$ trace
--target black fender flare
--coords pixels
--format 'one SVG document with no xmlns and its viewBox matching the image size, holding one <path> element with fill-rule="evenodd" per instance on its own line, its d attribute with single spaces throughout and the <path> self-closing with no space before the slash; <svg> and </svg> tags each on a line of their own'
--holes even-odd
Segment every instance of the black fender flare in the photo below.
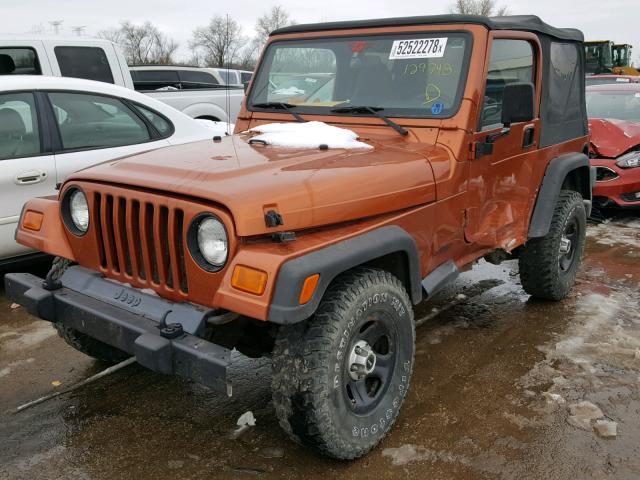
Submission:
<svg viewBox="0 0 640 480">
<path fill-rule="evenodd" d="M 358 266 L 392 253 L 402 253 L 406 255 L 409 287 L 409 294 L 414 305 L 422 301 L 422 291 L 420 269 L 420 259 L 416 243 L 408 232 L 397 225 L 388 225 L 336 243 L 285 262 L 278 272 L 268 315 L 268 321 L 279 324 L 293 324 L 311 317 L 316 310 L 328 286 L 338 275 Z M 320 273 L 320 279 L 311 300 L 303 305 L 298 304 L 302 286 L 307 276 Z"/>
<path fill-rule="evenodd" d="M 595 170 L 590 164 L 588 156 L 583 153 L 571 152 L 557 157 L 550 161 L 546 169 L 535 204 L 528 232 L 528 239 L 544 237 L 549 231 L 554 210 L 562 187 L 568 175 L 573 171 L 579 170 L 580 184 L 577 186 L 584 199 L 588 217 L 591 213 L 592 189 L 595 182 Z"/>
</svg>

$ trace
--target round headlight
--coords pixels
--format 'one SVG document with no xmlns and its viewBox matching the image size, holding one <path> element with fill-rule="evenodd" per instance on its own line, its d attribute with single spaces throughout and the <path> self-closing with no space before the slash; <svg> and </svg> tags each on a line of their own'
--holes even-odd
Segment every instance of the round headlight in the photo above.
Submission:
<svg viewBox="0 0 640 480">
<path fill-rule="evenodd" d="M 85 233 L 88 229 L 89 225 L 89 209 L 86 197 L 81 190 L 75 190 L 71 195 L 69 201 L 69 214 L 74 225 L 81 233 Z"/>
<path fill-rule="evenodd" d="M 207 216 L 199 222 L 197 229 L 197 240 L 198 248 L 204 259 L 210 264 L 215 267 L 221 267 L 225 264 L 228 254 L 228 237 L 224 225 L 216 218 L 211 216 Z"/>
</svg>

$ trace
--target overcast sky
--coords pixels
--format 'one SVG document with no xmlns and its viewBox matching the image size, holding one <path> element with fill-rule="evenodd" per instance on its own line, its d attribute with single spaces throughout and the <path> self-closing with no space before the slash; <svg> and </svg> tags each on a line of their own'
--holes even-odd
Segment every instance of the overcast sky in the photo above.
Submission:
<svg viewBox="0 0 640 480">
<path fill-rule="evenodd" d="M 0 33 L 26 33 L 39 24 L 45 29 L 51 29 L 49 22 L 63 19 L 62 30 L 69 35 L 73 26 L 85 26 L 87 34 L 94 34 L 100 30 L 115 26 L 122 20 L 137 22 L 151 21 L 181 44 L 179 56 L 188 57 L 188 41 L 194 28 L 206 24 L 209 18 L 216 14 L 228 14 L 240 22 L 246 35 L 252 35 L 256 17 L 262 14 L 274 5 L 282 5 L 298 23 L 448 13 L 452 0 L 405 0 L 401 1 L 373 0 L 256 0 L 110 0 L 97 2 L 84 0 L 0 0 L 0 10 L 2 17 Z M 577 27 L 583 31 L 587 39 L 609 39 L 618 42 L 630 43 L 635 46 L 633 57 L 636 65 L 640 64 L 640 0 L 583 0 L 579 1 L 553 0 L 511 0 L 502 2 L 498 0 L 500 5 L 507 5 L 511 14 L 536 14 L 548 23 L 560 27 Z"/>
</svg>

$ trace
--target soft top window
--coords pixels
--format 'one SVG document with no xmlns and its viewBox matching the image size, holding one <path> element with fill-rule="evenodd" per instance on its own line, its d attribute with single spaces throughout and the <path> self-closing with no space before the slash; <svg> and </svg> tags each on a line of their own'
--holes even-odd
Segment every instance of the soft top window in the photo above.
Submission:
<svg viewBox="0 0 640 480">
<path fill-rule="evenodd" d="M 445 118 L 457 113 L 465 84 L 472 36 L 463 32 L 423 32 L 410 34 L 391 34 L 371 36 L 358 36 L 273 42 L 268 48 L 250 94 L 248 105 L 251 110 L 265 109 L 264 104 L 279 102 L 294 105 L 297 112 L 312 114 L 342 114 L 331 110 L 359 106 L 373 107 L 388 116 Z"/>
</svg>

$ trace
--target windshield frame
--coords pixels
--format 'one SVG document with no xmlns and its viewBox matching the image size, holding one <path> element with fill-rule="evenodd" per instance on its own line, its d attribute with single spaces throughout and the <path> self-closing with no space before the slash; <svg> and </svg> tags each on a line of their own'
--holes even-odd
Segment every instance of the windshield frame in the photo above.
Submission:
<svg viewBox="0 0 640 480">
<path fill-rule="evenodd" d="M 268 43 L 264 51 L 254 77 L 251 88 L 246 97 L 246 110 L 253 113 L 282 113 L 282 111 L 275 108 L 254 108 L 254 103 L 264 103 L 253 99 L 260 84 L 263 72 L 267 67 L 267 62 L 273 61 L 273 53 L 278 46 L 286 43 L 299 44 L 318 42 L 319 48 L 321 40 L 330 41 L 344 39 L 351 39 L 355 42 L 364 41 L 368 38 L 393 37 L 397 39 L 412 38 L 418 35 L 455 35 L 465 38 L 465 51 L 463 55 L 458 86 L 454 102 L 447 114 L 434 114 L 425 112 L 420 114 L 398 113 L 403 108 L 385 108 L 380 112 L 391 118 L 405 119 L 429 119 L 440 120 L 449 119 L 457 115 L 460 110 L 466 87 L 471 66 L 471 60 L 474 44 L 474 36 L 471 31 L 459 28 L 448 30 L 440 29 L 418 30 L 393 32 L 345 34 L 276 39 Z M 341 117 L 376 117 L 370 113 L 340 113 L 330 111 L 335 108 L 350 106 L 350 104 L 340 104 L 326 107 L 316 106 L 312 107 L 298 106 L 295 110 L 306 117 L 315 115 Z"/>
</svg>

